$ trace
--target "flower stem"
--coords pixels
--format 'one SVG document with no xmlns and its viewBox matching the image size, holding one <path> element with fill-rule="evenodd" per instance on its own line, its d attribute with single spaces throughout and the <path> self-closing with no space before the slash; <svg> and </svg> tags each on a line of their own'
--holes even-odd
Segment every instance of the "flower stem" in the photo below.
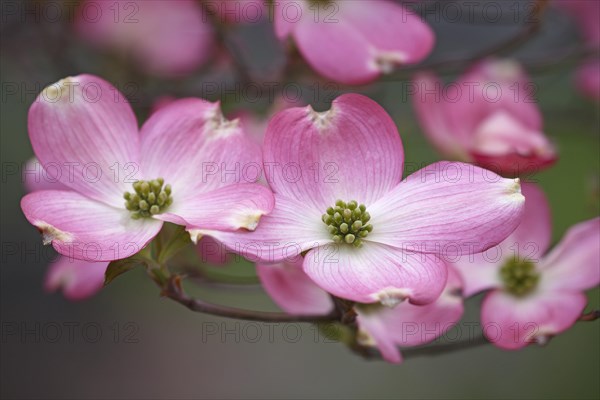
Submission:
<svg viewBox="0 0 600 400">
<path fill-rule="evenodd" d="M 316 315 L 298 316 L 285 313 L 247 310 L 219 305 L 214 304 L 190 297 L 184 292 L 181 283 L 181 278 L 178 276 L 171 278 L 161 294 L 183 305 L 192 311 L 223 317 L 252 321 L 271 322 L 307 322 L 312 323 L 337 321 L 340 317 L 337 312 L 326 315 Z"/>
<path fill-rule="evenodd" d="M 163 288 L 162 295 L 175 301 L 193 311 L 221 317 L 270 323 L 292 322 L 297 323 L 305 322 L 310 323 L 335 322 L 354 325 L 353 318 L 348 318 L 348 313 L 343 311 L 348 307 L 343 301 L 336 303 L 336 308 L 332 313 L 325 315 L 309 315 L 301 316 L 278 312 L 269 312 L 248 310 L 213 304 L 188 296 L 184 291 L 181 284 L 181 277 L 176 275 L 170 278 Z M 434 344 L 410 348 L 402 348 L 403 359 L 441 355 L 479 347 L 490 343 L 483 335 L 455 342 Z M 366 359 L 381 359 L 380 353 L 374 348 L 360 345 L 356 342 L 349 346 L 353 351 Z M 578 321 L 594 321 L 600 318 L 600 310 L 594 310 L 581 316 Z"/>
<path fill-rule="evenodd" d="M 594 321 L 600 318 L 600 310 L 597 309 L 585 314 L 582 314 L 580 318 L 577 320 L 586 322 L 590 321 Z"/>
</svg>

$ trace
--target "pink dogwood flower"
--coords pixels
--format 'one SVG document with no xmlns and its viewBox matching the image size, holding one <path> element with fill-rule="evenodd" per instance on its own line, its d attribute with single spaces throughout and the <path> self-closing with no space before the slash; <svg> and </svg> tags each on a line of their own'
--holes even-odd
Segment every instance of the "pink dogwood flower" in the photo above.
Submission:
<svg viewBox="0 0 600 400">
<path fill-rule="evenodd" d="M 73 301 L 82 300 L 90 297 L 96 294 L 102 289 L 105 279 L 105 272 L 108 266 L 109 262 L 94 262 L 82 260 L 77 260 L 67 257 L 59 255 L 56 259 L 51 262 L 45 277 L 44 287 L 49 292 L 53 292 L 60 289 L 66 298 Z M 68 187 L 63 185 L 46 171 L 43 168 L 37 159 L 33 158 L 27 162 L 23 172 L 23 182 L 26 189 L 30 192 L 41 190 L 68 190 Z"/>
<path fill-rule="evenodd" d="M 440 295 L 446 280 L 447 268 L 440 256 L 447 253 L 469 253 L 483 251 L 505 239 L 519 223 L 524 202 L 518 180 L 502 178 L 491 172 L 468 164 L 443 162 L 430 165 L 402 180 L 404 161 L 403 147 L 396 126 L 387 113 L 377 103 L 362 95 L 349 94 L 337 97 L 329 111 L 316 112 L 310 107 L 286 109 L 272 118 L 266 133 L 263 154 L 267 179 L 275 194 L 276 205 L 272 213 L 262 218 L 258 228 L 246 236 L 207 229 L 190 229 L 191 237 L 213 236 L 233 251 L 253 260 L 276 263 L 305 253 L 303 268 L 310 278 L 326 291 L 343 298 L 364 303 L 382 302 L 391 303 L 406 299 L 417 304 L 431 303 Z"/>
<path fill-rule="evenodd" d="M 64 256 L 60 256 L 49 265 L 44 284 L 46 291 L 53 292 L 57 290 L 61 290 L 65 298 L 72 301 L 77 301 L 87 299 L 97 294 L 103 288 L 105 279 L 105 273 L 108 266 L 109 262 L 92 262 L 83 260 L 79 260 Z"/>
<path fill-rule="evenodd" d="M 587 302 L 584 290 L 597 286 L 600 282 L 600 219 L 596 218 L 576 225 L 569 230 L 559 244 L 546 255 L 551 239 L 550 208 L 543 192 L 534 184 L 523 184 L 522 191 L 526 200 L 523 220 L 517 229 L 504 241 L 496 247 L 469 260 L 465 257 L 455 264 L 463 278 L 465 297 L 484 290 L 491 290 L 482 301 L 481 319 L 484 334 L 495 345 L 504 349 L 518 349 L 533 343 L 545 343 L 549 338 L 570 328 L 580 316 Z"/>
<path fill-rule="evenodd" d="M 109 261 L 129 257 L 144 248 L 160 230 L 165 221 L 185 226 L 230 231 L 255 229 L 260 217 L 273 209 L 273 194 L 262 185 L 247 182 L 239 170 L 246 165 L 261 166 L 260 148 L 247 138 L 237 121 L 228 121 L 222 115 L 218 104 L 192 98 L 178 100 L 154 113 L 139 130 L 135 116 L 126 99 L 111 85 L 98 77 L 82 75 L 65 79 L 46 88 L 38 97 L 29 110 L 28 125 L 32 147 L 45 170 L 69 189 L 36 191 L 25 196 L 20 204 L 27 219 L 42 232 L 44 243 L 51 244 L 59 253 L 78 259 L 93 261 Z"/>
<path fill-rule="evenodd" d="M 600 2 L 595 0 L 591 1 L 585 0 L 556 0 L 554 4 L 569 15 L 577 26 L 586 44 L 589 49 L 596 52 L 600 51 L 600 24 L 598 24 L 598 17 L 600 14 Z M 600 58 L 597 54 L 585 61 L 577 70 L 575 76 L 575 84 L 577 89 L 585 96 L 596 101 L 600 101 Z"/>
<path fill-rule="evenodd" d="M 584 63 L 581 67 L 579 67 L 576 73 L 576 86 L 581 93 L 590 99 L 600 102 L 600 58 L 592 58 Z"/>
<path fill-rule="evenodd" d="M 129 0 L 101 1 L 85 0 L 76 11 L 75 30 L 81 37 L 97 47 L 118 52 L 125 57 L 130 57 L 137 66 L 148 73 L 163 77 L 176 77 L 190 73 L 208 61 L 214 46 L 214 32 L 202 8 L 192 0 L 165 1 L 161 0 Z"/>
<path fill-rule="evenodd" d="M 423 130 L 430 141 L 444 156 L 467 162 L 472 162 L 506 176 L 512 176 L 537 171 L 553 164 L 557 158 L 555 149 L 542 131 L 542 116 L 531 95 L 532 84 L 518 63 L 510 60 L 496 60 L 488 59 L 477 64 L 451 85 L 444 87 L 434 75 L 427 73 L 418 74 L 415 79 L 416 92 L 413 98 L 414 107 Z"/>
<path fill-rule="evenodd" d="M 417 346 L 431 342 L 444 334 L 461 319 L 464 309 L 460 291 L 462 286 L 459 275 L 450 267 L 446 285 L 440 297 L 431 304 L 419 306 L 404 302 L 393 308 L 369 304 L 358 304 L 353 307 L 357 314 L 358 340 L 360 344 L 378 348 L 386 361 L 399 364 L 403 359 L 397 346 L 406 347 Z M 256 264 L 257 272 L 262 284 L 266 291 L 280 308 L 293 315 L 326 315 L 333 311 L 335 305 L 330 295 L 314 283 L 302 270 L 302 258 L 294 262 L 282 262 L 274 264 Z"/>
<path fill-rule="evenodd" d="M 339 1 L 284 0 L 275 2 L 275 31 L 279 39 L 283 40 L 291 36 L 304 58 L 317 72 L 328 79 L 346 84 L 363 84 L 374 80 L 382 74 L 391 72 L 394 66 L 418 63 L 430 53 L 434 45 L 435 38 L 432 29 L 416 15 L 400 5 L 384 0 L 356 1 Z"/>
</svg>

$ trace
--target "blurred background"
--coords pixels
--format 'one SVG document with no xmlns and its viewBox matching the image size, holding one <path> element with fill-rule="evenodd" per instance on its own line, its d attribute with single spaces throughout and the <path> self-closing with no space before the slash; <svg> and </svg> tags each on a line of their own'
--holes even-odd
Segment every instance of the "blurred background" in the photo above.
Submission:
<svg viewBox="0 0 600 400">
<path fill-rule="evenodd" d="M 555 167 L 527 178 L 540 184 L 549 198 L 553 215 L 553 243 L 557 242 L 570 225 L 599 215 L 600 123 L 598 103 L 584 96 L 574 84 L 574 73 L 585 55 L 576 22 L 550 3 L 541 16 L 538 30 L 502 49 L 502 45 L 522 31 L 532 1 L 473 1 L 471 17 L 465 2 L 450 2 L 463 12 L 464 18 L 449 18 L 435 1 L 409 2 L 435 30 L 437 41 L 433 53 L 420 66 L 401 69 L 367 86 L 349 87 L 318 77 L 302 60 L 294 49 L 276 40 L 271 22 L 234 23 L 207 17 L 206 26 L 184 33 L 194 37 L 189 52 L 202 50 L 202 56 L 182 60 L 176 69 L 134 51 L 116 39 L 107 44 L 86 36 L 77 25 L 78 1 L 1 1 L 1 154 L 2 171 L 1 212 L 2 246 L 0 276 L 1 319 L 0 392 L 2 398 L 92 399 L 107 398 L 370 398 L 600 398 L 600 324 L 580 323 L 542 348 L 533 346 L 518 352 L 505 352 L 489 345 L 440 356 L 409 359 L 400 366 L 362 359 L 338 343 L 330 341 L 308 324 L 261 324 L 216 318 L 191 312 L 161 296 L 153 282 L 139 269 L 123 275 L 89 300 L 71 303 L 58 294 L 46 294 L 42 287 L 46 267 L 56 257 L 51 248 L 43 247 L 38 233 L 25 219 L 18 204 L 25 191 L 20 174 L 25 163 L 33 155 L 27 133 L 27 110 L 43 87 L 71 74 L 91 73 L 109 80 L 129 98 L 141 124 L 157 102 L 173 97 L 195 96 L 220 101 L 227 116 L 245 109 L 264 117 L 282 88 L 298 100 L 324 110 L 339 93 L 360 92 L 378 101 L 393 117 L 403 138 L 407 163 L 428 163 L 440 159 L 418 127 L 407 91 L 409 79 L 416 70 L 430 65 L 445 79 L 452 79 L 470 64 L 462 61 L 500 45 L 502 54 L 520 59 L 535 83 L 537 101 L 544 117 L 544 130 L 557 147 L 560 158 Z M 254 309 L 277 310 L 258 284 L 219 287 L 203 285 L 194 292 L 207 300 Z M 455 334 L 464 339 L 477 322 L 480 296 L 467 301 L 467 311 Z M 241 281 L 254 281 L 254 268 L 244 263 L 218 271 Z M 599 289 L 590 290 L 588 310 L 600 308 Z M 489 2 L 501 8 L 501 18 L 490 18 L 483 11 Z M 122 18 L 135 10 L 133 1 L 116 4 Z M 141 13 L 135 26 L 149 22 L 152 17 Z M 117 36 L 121 38 L 130 36 L 125 28 Z M 174 58 L 166 49 L 162 59 Z"/>
</svg>

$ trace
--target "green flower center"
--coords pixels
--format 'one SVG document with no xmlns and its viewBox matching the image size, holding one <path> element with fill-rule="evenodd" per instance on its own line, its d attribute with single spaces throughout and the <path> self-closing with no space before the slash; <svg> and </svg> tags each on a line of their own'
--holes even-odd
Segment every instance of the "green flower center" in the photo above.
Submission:
<svg viewBox="0 0 600 400">
<path fill-rule="evenodd" d="M 531 292 L 537 285 L 539 281 L 540 275 L 536 270 L 533 262 L 525 260 L 520 260 L 517 258 L 513 258 L 504 264 L 500 270 L 500 276 L 507 291 L 517 296 L 522 296 Z"/>
<path fill-rule="evenodd" d="M 337 200 L 334 207 L 329 207 L 326 212 L 322 217 L 322 221 L 327 225 L 328 232 L 332 235 L 332 239 L 337 243 L 345 243 L 354 245 L 356 247 L 362 247 L 362 239 L 366 238 L 373 229 L 372 225 L 368 223 L 371 217 L 364 204 L 359 204 L 353 200 L 347 203 L 341 200 Z"/>
<path fill-rule="evenodd" d="M 164 183 L 164 178 L 158 178 L 150 181 L 140 180 L 133 183 L 134 193 L 128 192 L 124 192 L 125 206 L 131 213 L 131 217 L 134 219 L 147 218 L 153 215 L 159 214 L 163 212 L 172 204 L 173 200 L 171 193 L 171 185 L 168 184 L 163 187 Z"/>
</svg>

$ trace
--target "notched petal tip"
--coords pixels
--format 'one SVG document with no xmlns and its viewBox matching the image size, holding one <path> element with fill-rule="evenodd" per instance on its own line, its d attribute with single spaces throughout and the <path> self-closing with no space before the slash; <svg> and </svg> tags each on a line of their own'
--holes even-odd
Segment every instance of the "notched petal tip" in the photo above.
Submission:
<svg viewBox="0 0 600 400">
<path fill-rule="evenodd" d="M 376 301 L 387 307 L 393 308 L 403 301 L 410 297 L 411 293 L 410 290 L 391 287 L 389 287 L 378 292 L 372 295 L 372 298 Z"/>
<path fill-rule="evenodd" d="M 254 231 L 257 227 L 261 217 L 266 214 L 263 212 L 257 212 L 253 213 L 250 213 L 237 217 L 234 222 L 240 229 L 246 229 L 250 231 Z"/>
<path fill-rule="evenodd" d="M 43 99 L 54 103 L 60 100 L 68 99 L 69 95 L 69 88 L 76 84 L 76 78 L 69 76 L 54 83 L 49 85 L 43 89 L 42 94 Z"/>
<path fill-rule="evenodd" d="M 546 334 L 539 334 L 535 336 L 532 339 L 535 343 L 541 347 L 545 346 L 548 344 L 552 337 L 552 335 Z"/>
<path fill-rule="evenodd" d="M 71 234 L 63 231 L 49 224 L 44 221 L 36 221 L 33 225 L 38 229 L 42 236 L 42 240 L 44 245 L 49 245 L 55 240 L 63 243 L 67 243 L 72 242 L 73 238 Z"/>
<path fill-rule="evenodd" d="M 201 240 L 204 235 L 204 232 L 201 230 L 195 229 L 191 229 L 186 231 L 189 233 L 191 241 L 196 245 Z"/>
<path fill-rule="evenodd" d="M 320 112 L 315 111 L 309 104 L 307 108 L 308 117 L 313 124 L 320 130 L 326 128 L 329 124 L 334 114 L 334 107 L 326 111 Z"/>
<path fill-rule="evenodd" d="M 240 122 L 239 118 L 228 120 L 223 114 L 219 102 L 216 102 L 213 107 L 206 111 L 207 125 L 206 123 L 207 137 L 210 138 L 222 138 L 227 137 L 241 133 Z"/>
<path fill-rule="evenodd" d="M 525 198 L 522 193 L 521 187 L 521 183 L 519 178 L 515 178 L 513 179 L 509 179 L 508 187 L 507 190 L 507 194 L 512 197 L 516 200 L 521 201 L 525 201 Z"/>
<path fill-rule="evenodd" d="M 393 72 L 396 67 L 407 63 L 408 59 L 407 55 L 403 53 L 399 52 L 378 52 L 371 62 L 371 67 L 376 70 L 384 74 L 389 74 Z"/>
</svg>

